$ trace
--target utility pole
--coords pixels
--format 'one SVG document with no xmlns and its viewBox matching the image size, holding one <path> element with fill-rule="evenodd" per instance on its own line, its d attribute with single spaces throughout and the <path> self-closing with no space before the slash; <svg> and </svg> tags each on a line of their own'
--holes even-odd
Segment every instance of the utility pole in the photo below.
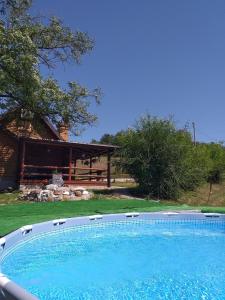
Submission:
<svg viewBox="0 0 225 300">
<path fill-rule="evenodd" d="M 196 131 L 195 122 L 192 122 L 193 132 L 193 143 L 195 147 L 196 145 Z"/>
</svg>

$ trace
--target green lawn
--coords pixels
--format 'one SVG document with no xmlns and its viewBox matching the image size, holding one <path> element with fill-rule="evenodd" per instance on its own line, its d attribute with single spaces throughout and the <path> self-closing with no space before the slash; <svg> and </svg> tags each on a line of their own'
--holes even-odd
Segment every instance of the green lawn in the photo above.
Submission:
<svg viewBox="0 0 225 300">
<path fill-rule="evenodd" d="M 24 225 L 55 219 L 55 218 L 68 217 L 96 214 L 116 213 L 129 212 L 127 211 L 151 212 L 165 210 L 203 209 L 204 211 L 221 212 L 225 212 L 225 207 L 203 207 L 183 205 L 177 205 L 172 202 L 157 202 L 145 200 L 115 200 L 101 199 L 97 200 L 66 202 L 46 203 L 6 204 L 0 205 L 0 237 Z"/>
</svg>

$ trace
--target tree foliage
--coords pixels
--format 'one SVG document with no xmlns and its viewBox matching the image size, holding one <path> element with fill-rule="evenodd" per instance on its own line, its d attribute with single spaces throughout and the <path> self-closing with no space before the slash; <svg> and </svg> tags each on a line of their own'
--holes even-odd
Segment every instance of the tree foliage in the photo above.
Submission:
<svg viewBox="0 0 225 300">
<path fill-rule="evenodd" d="M 224 179 L 225 171 L 225 150 L 223 144 L 223 143 L 212 143 L 204 145 L 206 147 L 208 154 L 208 159 L 210 162 L 210 167 L 207 178 L 207 181 L 213 184 L 217 184 L 221 183 Z"/>
<path fill-rule="evenodd" d="M 174 199 L 178 198 L 183 191 L 193 190 L 205 182 L 218 183 L 222 180 L 225 169 L 225 150 L 222 144 L 207 144 L 199 143 L 195 146 L 192 141 L 192 137 L 187 128 L 180 130 L 177 129 L 172 119 L 160 119 L 147 115 L 139 120 L 133 129 L 122 131 L 115 135 L 104 135 L 100 141 L 109 140 L 113 144 L 121 146 L 119 153 L 120 159 L 119 164 L 123 170 L 131 175 L 138 183 L 143 192 L 153 197 L 159 198 Z"/>
<path fill-rule="evenodd" d="M 95 140 L 95 139 L 91 141 L 94 143 L 98 143 L 102 144 L 113 145 L 122 146 L 123 144 L 124 139 L 126 138 L 127 131 L 123 130 L 120 131 L 115 134 L 115 135 L 107 133 L 102 136 L 99 141 Z"/>
<path fill-rule="evenodd" d="M 88 111 L 93 97 L 98 103 L 100 93 L 99 88 L 91 91 L 74 81 L 68 82 L 67 87 L 63 89 L 60 85 L 51 75 L 43 76 L 40 70 L 44 66 L 49 70 L 48 75 L 60 63 L 80 63 L 81 57 L 92 50 L 94 43 L 87 33 L 77 31 L 73 31 L 68 27 L 64 26 L 61 20 L 56 17 L 49 18 L 32 16 L 29 10 L 32 4 L 32 0 L 0 0 L 1 9 L 0 30 L 0 107 L 1 111 L 5 111 L 17 108 L 25 109 L 31 111 L 35 114 L 41 116 L 46 116 L 55 124 L 62 122 L 70 123 L 71 128 L 75 129 L 80 125 L 91 124 L 96 121 L 96 116 Z"/>
</svg>

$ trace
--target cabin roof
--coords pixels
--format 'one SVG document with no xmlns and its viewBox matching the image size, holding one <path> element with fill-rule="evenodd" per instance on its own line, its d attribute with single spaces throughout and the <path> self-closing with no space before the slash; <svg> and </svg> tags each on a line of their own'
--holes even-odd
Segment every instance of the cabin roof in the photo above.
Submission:
<svg viewBox="0 0 225 300">
<path fill-rule="evenodd" d="M 76 152 L 81 154 L 83 152 L 89 155 L 100 155 L 114 152 L 115 150 L 119 148 L 118 146 L 103 144 L 88 143 L 78 142 L 70 142 L 64 141 L 60 138 L 59 134 L 55 128 L 47 118 L 41 118 L 43 121 L 48 127 L 56 138 L 57 139 L 37 139 L 29 137 L 20 137 L 16 136 L 13 132 L 11 132 L 6 128 L 5 128 L 3 124 L 0 124 L 0 130 L 4 131 L 5 133 L 18 140 L 24 140 L 26 143 L 31 144 L 46 145 L 54 147 L 58 147 L 62 146 L 66 148 L 71 148 L 76 149 Z M 7 116 L 10 112 L 0 115 L 0 121 L 6 118 Z"/>
<path fill-rule="evenodd" d="M 47 117 L 40 117 L 40 120 L 44 122 L 46 126 L 47 126 L 54 136 L 55 136 L 56 140 L 61 140 L 61 138 L 58 132 L 51 122 L 49 121 Z M 15 108 L 14 110 L 11 110 L 7 112 L 0 114 L 0 121 L 5 120 L 3 119 L 7 119 L 7 117 L 11 114 L 12 114 L 19 110 Z"/>
<path fill-rule="evenodd" d="M 43 117 L 42 119 L 52 132 L 56 137 L 58 140 L 61 140 L 61 138 L 58 132 L 54 126 L 52 124 L 47 118 L 48 117 Z"/>
<path fill-rule="evenodd" d="M 66 148 L 71 148 L 75 149 L 79 152 L 83 152 L 88 153 L 91 155 L 100 155 L 114 152 L 115 150 L 119 148 L 118 146 L 102 144 L 97 144 L 78 142 L 68 142 L 60 140 L 54 140 L 44 139 L 40 140 L 40 139 L 27 138 L 23 138 L 23 140 L 29 144 L 35 144 L 53 146 L 58 147 L 62 146 Z"/>
</svg>

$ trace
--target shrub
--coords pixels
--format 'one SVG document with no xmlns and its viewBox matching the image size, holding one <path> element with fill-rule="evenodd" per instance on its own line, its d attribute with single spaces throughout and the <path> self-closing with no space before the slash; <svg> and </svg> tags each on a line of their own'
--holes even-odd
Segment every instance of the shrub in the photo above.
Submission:
<svg viewBox="0 0 225 300">
<path fill-rule="evenodd" d="M 208 173 L 207 181 L 212 184 L 219 183 L 221 183 L 224 178 L 225 168 L 225 151 L 223 145 L 224 144 L 222 144 L 211 143 L 206 146 L 209 153 L 209 156 L 211 163 L 210 169 Z"/>
<path fill-rule="evenodd" d="M 123 139 L 123 146 L 120 151 L 121 159 L 120 164 L 139 184 L 141 189 L 146 193 L 154 197 L 170 199 L 175 199 L 179 197 L 180 193 L 184 190 L 190 190 L 195 188 L 206 180 L 211 166 L 209 157 L 210 157 L 207 147 L 198 147 L 193 145 L 191 135 L 186 129 L 182 130 L 177 130 L 172 119 L 160 119 L 147 115 L 139 120 L 134 128 L 127 131 Z"/>
</svg>

